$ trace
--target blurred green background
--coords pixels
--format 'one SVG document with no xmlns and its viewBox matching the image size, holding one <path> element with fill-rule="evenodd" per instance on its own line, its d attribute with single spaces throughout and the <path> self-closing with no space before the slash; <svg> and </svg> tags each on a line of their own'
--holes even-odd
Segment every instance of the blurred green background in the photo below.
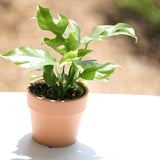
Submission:
<svg viewBox="0 0 160 160">
<path fill-rule="evenodd" d="M 95 82 L 89 82 L 88 85 L 90 89 L 90 92 L 99 93 L 110 93 L 133 94 L 143 94 L 160 95 L 160 86 L 159 88 L 160 80 L 160 0 L 136 0 L 132 1 L 128 0 L 94 0 L 90 1 L 82 0 L 41 0 L 37 1 L 31 0 L 24 1 L 20 0 L 0 0 L 0 54 L 17 47 L 25 45 L 35 48 L 40 48 L 40 46 L 44 36 L 51 36 L 50 33 L 40 30 L 37 24 L 36 20 L 31 20 L 31 17 L 36 16 L 36 2 L 50 9 L 52 16 L 57 17 L 56 13 L 61 13 L 71 19 L 75 20 L 81 26 L 81 35 L 89 35 L 92 28 L 96 25 L 114 24 L 120 22 L 124 22 L 130 24 L 135 30 L 139 40 L 136 45 L 134 39 L 123 36 L 111 37 L 102 42 L 93 42 L 89 47 L 97 52 L 89 55 L 89 58 L 98 59 L 100 64 L 107 61 L 111 61 L 121 65 L 122 67 L 117 69 L 115 73 L 111 77 L 111 83 Z M 0 91 L 25 91 L 27 85 L 26 81 L 29 77 L 28 70 L 21 69 L 14 65 L 13 63 L 0 58 Z M 52 49 L 48 49 L 59 59 L 60 58 Z"/>
</svg>

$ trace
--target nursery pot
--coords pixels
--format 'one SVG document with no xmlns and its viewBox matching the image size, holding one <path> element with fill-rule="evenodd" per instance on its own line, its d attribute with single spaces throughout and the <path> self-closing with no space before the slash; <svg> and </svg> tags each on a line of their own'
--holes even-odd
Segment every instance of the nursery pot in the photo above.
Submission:
<svg viewBox="0 0 160 160">
<path fill-rule="evenodd" d="M 87 104 L 88 92 L 88 88 L 81 83 L 79 84 L 84 87 L 85 93 L 82 97 L 72 100 L 60 101 L 50 100 L 38 97 L 36 95 L 32 94 L 28 85 L 27 92 L 27 102 L 30 109 L 31 116 L 32 130 L 32 135 L 34 140 L 41 144 L 51 147 L 61 147 L 73 144 L 76 140 L 79 127 L 82 114 L 82 113 L 85 109 Z"/>
</svg>

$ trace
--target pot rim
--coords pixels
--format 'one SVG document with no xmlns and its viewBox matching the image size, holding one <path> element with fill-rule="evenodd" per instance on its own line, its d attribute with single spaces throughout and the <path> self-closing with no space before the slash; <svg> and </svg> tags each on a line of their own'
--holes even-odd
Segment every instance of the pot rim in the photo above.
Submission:
<svg viewBox="0 0 160 160">
<path fill-rule="evenodd" d="M 86 85 L 82 82 L 80 81 L 74 82 L 79 84 L 84 88 L 85 92 L 84 95 L 83 95 L 80 97 L 75 99 L 65 100 L 53 100 L 45 98 L 44 98 L 37 96 L 31 92 L 29 88 L 31 84 L 32 84 L 39 80 L 43 80 L 43 78 L 38 78 L 38 79 L 31 81 L 27 86 L 27 92 L 33 96 L 34 97 L 41 100 L 49 102 L 60 103 L 65 103 L 63 102 L 68 103 L 66 102 L 70 103 L 69 102 L 77 101 L 87 96 L 89 92 L 89 90 L 87 86 L 88 85 Z"/>
</svg>

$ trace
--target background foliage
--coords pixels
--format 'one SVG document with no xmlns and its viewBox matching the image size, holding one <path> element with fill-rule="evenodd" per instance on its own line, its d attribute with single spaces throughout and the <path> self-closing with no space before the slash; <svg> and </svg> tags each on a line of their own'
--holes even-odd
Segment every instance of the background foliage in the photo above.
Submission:
<svg viewBox="0 0 160 160">
<path fill-rule="evenodd" d="M 135 48 L 135 53 L 137 53 L 146 56 L 150 59 L 157 59 L 158 63 L 160 63 L 160 15 L 160 1 L 158 0 L 132 0 L 134 1 L 126 0 L 115 0 L 114 2 L 116 9 L 116 14 L 119 16 L 113 16 L 114 22 L 123 21 L 129 22 L 136 26 L 139 31 L 139 35 L 142 40 L 139 43 L 137 48 Z"/>
<path fill-rule="evenodd" d="M 123 18 L 131 16 L 135 16 L 138 20 L 140 18 L 142 19 L 148 24 L 147 27 L 151 27 L 150 28 L 154 34 L 160 34 L 160 1 L 158 0 L 132 0 L 134 1 L 128 0 L 116 0 L 116 4 L 118 9 L 120 13 Z"/>
</svg>

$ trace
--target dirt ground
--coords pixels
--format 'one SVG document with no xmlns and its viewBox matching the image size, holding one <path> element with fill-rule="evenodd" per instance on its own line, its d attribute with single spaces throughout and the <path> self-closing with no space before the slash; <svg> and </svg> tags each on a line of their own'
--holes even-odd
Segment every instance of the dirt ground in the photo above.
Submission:
<svg viewBox="0 0 160 160">
<path fill-rule="evenodd" d="M 145 56 L 138 54 L 133 54 L 133 49 L 136 45 L 134 39 L 123 36 L 116 36 L 118 37 L 109 38 L 102 42 L 93 42 L 89 47 L 96 51 L 92 54 L 88 55 L 88 58 L 97 59 L 99 60 L 99 63 L 103 63 L 111 61 L 117 63 L 123 67 L 116 69 L 115 73 L 110 77 L 111 81 L 110 83 L 98 82 L 96 81 L 87 83 L 91 92 L 98 93 L 110 93 L 133 94 L 141 94 L 160 95 L 160 64 L 155 60 L 153 61 Z M 32 0 L 23 1 L 21 0 L 0 0 L 0 54 L 7 52 L 7 51 L 24 45 L 28 45 L 34 48 L 40 48 L 41 42 L 43 41 L 43 37 L 49 35 L 49 32 L 41 31 L 38 26 L 36 20 L 31 20 L 31 16 L 32 17 L 36 15 L 36 2 Z M 111 0 L 94 0 L 90 1 L 82 0 L 40 0 L 37 2 L 45 7 L 50 8 L 53 17 L 57 17 L 56 13 L 60 13 L 71 19 L 75 20 L 81 27 L 81 36 L 88 35 L 92 28 L 96 25 L 100 25 L 104 24 L 104 17 L 98 11 L 105 8 L 104 5 L 106 5 L 106 9 L 110 12 L 114 6 L 112 6 Z M 28 71 L 17 67 L 13 63 L 0 58 L 0 91 L 25 91 L 27 83 L 26 82 L 29 76 Z M 144 36 L 139 36 L 138 27 L 136 31 L 136 26 L 134 26 L 138 37 L 140 42 Z M 57 54 L 51 49 L 48 49 L 55 55 Z M 105 22 L 107 21 L 105 18 Z"/>
</svg>

